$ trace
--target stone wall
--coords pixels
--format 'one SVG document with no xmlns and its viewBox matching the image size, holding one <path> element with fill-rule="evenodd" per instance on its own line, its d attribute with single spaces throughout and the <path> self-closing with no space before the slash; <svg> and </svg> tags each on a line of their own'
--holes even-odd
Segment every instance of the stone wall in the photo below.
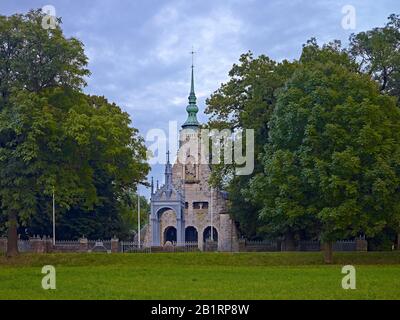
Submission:
<svg viewBox="0 0 400 320">
<path fill-rule="evenodd" d="M 164 236 L 165 234 L 166 229 L 171 226 L 172 226 L 176 227 L 177 223 L 176 219 L 176 215 L 174 211 L 170 210 L 166 210 L 162 215 L 162 219 L 160 221 L 160 235 L 161 243 L 164 244 L 166 240 Z"/>
<path fill-rule="evenodd" d="M 70 252 L 89 252 L 89 242 L 87 238 L 82 238 L 76 241 L 57 241 L 55 246 L 54 246 L 51 238 L 47 237 L 40 237 L 36 236 L 26 240 L 19 240 L 19 248 L 22 244 L 23 246 L 20 250 L 21 252 L 44 253 L 51 253 L 55 252 L 59 253 Z M 116 237 L 110 240 L 111 245 L 110 252 L 115 253 L 120 252 L 119 241 Z M 7 249 L 7 238 L 0 238 L 0 253 L 5 253 Z"/>
<path fill-rule="evenodd" d="M 368 249 L 368 244 L 367 240 L 363 239 L 356 239 L 356 251 L 367 251 Z"/>
<path fill-rule="evenodd" d="M 53 252 L 54 248 L 52 241 L 52 239 L 46 237 L 40 238 L 41 237 L 37 237 L 33 238 L 30 238 L 29 240 L 31 247 L 32 252 L 35 253 L 48 253 Z"/>
<path fill-rule="evenodd" d="M 204 246 L 204 235 L 207 228 L 213 227 L 218 234 L 218 250 L 223 251 L 237 251 L 238 247 L 236 226 L 228 214 L 226 196 L 222 192 L 212 189 L 208 182 L 211 174 L 211 170 L 209 164 L 199 160 L 201 159 L 201 145 L 196 143 L 187 146 L 189 140 L 198 138 L 198 132 L 191 130 L 182 129 L 180 133 L 180 147 L 177 160 L 172 167 L 172 184 L 175 190 L 182 190 L 182 195 L 185 201 L 184 220 L 184 228 L 192 227 L 197 230 L 198 240 L 198 247 L 202 250 Z M 167 228 L 172 226 L 178 229 L 175 215 L 169 210 L 161 214 L 160 221 L 160 243 L 162 247 L 165 243 L 165 237 L 164 233 Z M 144 243 L 148 245 L 152 244 L 152 229 L 150 225 L 144 237 Z M 156 195 L 159 190 L 157 188 Z"/>
</svg>

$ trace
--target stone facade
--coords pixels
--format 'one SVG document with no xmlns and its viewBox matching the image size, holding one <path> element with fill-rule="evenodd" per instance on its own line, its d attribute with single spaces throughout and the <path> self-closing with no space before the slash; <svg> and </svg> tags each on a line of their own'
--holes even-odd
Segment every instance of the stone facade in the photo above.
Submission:
<svg viewBox="0 0 400 320">
<path fill-rule="evenodd" d="M 218 190 L 211 188 L 208 182 L 211 172 L 210 165 L 204 159 L 200 136 L 200 125 L 197 120 L 196 115 L 198 111 L 194 89 L 193 68 L 192 70 L 192 81 L 188 107 L 186 109 L 188 113 L 188 119 L 182 126 L 179 138 L 179 149 L 176 162 L 171 166 L 168 152 L 165 170 L 165 184 L 160 188 L 154 191 L 152 186 L 150 223 L 147 229 L 144 238 L 145 245 L 157 247 L 176 242 L 176 245 L 184 245 L 184 242 L 197 242 L 200 249 L 203 250 L 206 240 L 217 241 L 219 251 L 238 251 L 239 247 L 236 227 L 227 210 L 227 194 Z"/>
<path fill-rule="evenodd" d="M 226 193 L 211 188 L 207 182 L 211 173 L 208 165 L 201 165 L 195 166 L 195 174 L 184 168 L 187 166 L 176 161 L 172 168 L 172 185 L 175 190 L 182 190 L 182 201 L 184 205 L 182 221 L 182 231 L 185 235 L 180 242 L 191 241 L 197 241 L 199 249 L 203 250 L 206 239 L 211 239 L 211 226 L 213 231 L 212 237 L 218 244 L 218 251 L 238 251 L 238 240 L 236 227 L 234 222 L 227 211 L 227 204 Z M 145 245 L 150 246 L 162 246 L 170 242 L 177 242 L 178 246 L 180 243 L 174 234 L 168 235 L 168 230 L 173 227 L 179 234 L 179 229 L 177 226 L 177 216 L 174 210 L 170 209 L 167 199 L 164 199 L 165 210 L 158 217 L 155 211 L 160 212 L 163 205 L 158 205 L 158 201 L 160 197 L 160 193 L 164 193 L 165 185 L 152 194 L 152 207 L 151 222 L 146 230 L 144 238 Z M 159 219 L 158 225 L 157 235 L 154 235 L 154 219 Z M 188 178 L 188 171 L 190 175 Z"/>
</svg>

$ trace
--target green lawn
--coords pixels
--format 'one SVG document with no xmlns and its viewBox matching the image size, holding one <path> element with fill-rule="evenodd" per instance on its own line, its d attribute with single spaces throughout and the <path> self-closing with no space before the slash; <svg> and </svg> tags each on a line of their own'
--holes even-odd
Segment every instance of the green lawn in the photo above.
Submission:
<svg viewBox="0 0 400 320">
<path fill-rule="evenodd" d="M 323 266 L 321 253 L 202 253 L 118 254 L 74 254 L 22 255 L 15 259 L 0 258 L 0 299 L 400 299 L 400 252 L 388 252 L 386 253 L 335 253 L 335 265 Z M 346 264 L 353 264 L 357 269 L 357 290 L 342 290 L 341 285 L 342 276 L 341 267 Z M 57 273 L 57 289 L 46 291 L 41 288 L 41 267 L 48 264 L 55 266 Z"/>
</svg>

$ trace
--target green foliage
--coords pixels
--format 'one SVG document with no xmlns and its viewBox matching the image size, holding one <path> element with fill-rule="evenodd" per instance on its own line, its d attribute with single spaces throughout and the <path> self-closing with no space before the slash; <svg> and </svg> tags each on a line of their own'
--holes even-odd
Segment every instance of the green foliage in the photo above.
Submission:
<svg viewBox="0 0 400 320">
<path fill-rule="evenodd" d="M 145 162 L 146 154 L 142 139 L 137 135 L 137 130 L 131 127 L 128 114 L 121 111 L 116 105 L 108 103 L 104 98 L 89 96 L 73 91 L 67 91 L 60 89 L 49 90 L 36 94 L 19 95 L 19 101 L 15 106 L 22 106 L 26 103 L 29 107 L 21 111 L 26 128 L 20 132 L 27 132 L 27 138 L 18 144 L 16 149 L 25 156 L 19 161 L 30 174 L 25 180 L 21 179 L 21 170 L 13 173 L 18 177 L 11 176 L 7 179 L 7 172 L 1 171 L 5 178 L 0 182 L 4 186 L 1 191 L 3 203 L 7 203 L 6 196 L 18 187 L 15 182 L 21 181 L 26 189 L 14 193 L 21 193 L 21 198 L 25 198 L 29 194 L 30 203 L 19 202 L 15 204 L 18 209 L 20 222 L 27 223 L 31 215 L 39 211 L 51 216 L 51 197 L 54 186 L 56 195 L 58 213 L 70 212 L 65 216 L 73 219 L 80 211 L 80 216 L 87 212 L 92 212 L 92 216 L 80 217 L 88 222 L 91 218 L 94 224 L 101 224 L 101 220 L 93 219 L 93 211 L 99 213 L 107 208 L 107 218 L 114 217 L 115 223 L 118 223 L 118 209 L 121 205 L 120 200 L 129 190 L 133 190 L 144 179 L 149 167 Z M 88 224 L 85 230 L 67 233 L 75 238 L 83 234 L 100 233 L 105 228 Z M 17 154 L 10 152 L 8 157 L 4 156 L 3 170 L 7 168 L 7 163 L 15 161 L 11 156 Z M 0 127 L 4 128 L 9 120 L 5 115 Z M 7 148 L 0 149 L 6 155 Z M 107 227 L 111 227 L 111 222 L 107 222 Z M 70 223 L 77 225 L 78 220 Z M 113 230 L 119 230 L 114 226 Z"/>
<path fill-rule="evenodd" d="M 388 17 L 388 22 L 384 27 L 374 28 L 371 30 L 354 34 L 350 38 L 350 45 L 349 52 L 359 61 L 361 70 L 370 75 L 380 84 L 380 91 L 396 96 L 400 100 L 400 16 L 393 14 Z"/>
<path fill-rule="evenodd" d="M 136 234 L 138 230 L 138 207 L 137 194 L 127 193 L 121 201 L 120 207 L 121 215 L 123 226 L 122 230 L 124 238 L 133 239 L 134 234 Z M 140 195 L 140 224 L 142 229 L 148 222 L 149 215 L 150 211 L 150 205 L 146 198 Z"/>
<path fill-rule="evenodd" d="M 120 230 L 120 210 L 122 197 L 135 189 L 144 180 L 149 168 L 146 161 L 146 150 L 142 139 L 131 125 L 129 115 L 103 97 L 87 96 L 80 91 L 85 82 L 83 77 L 89 74 L 82 44 L 74 38 L 65 39 L 60 28 L 45 30 L 41 27 L 42 12 L 32 11 L 26 15 L 0 16 L 0 92 L 0 194 L 1 212 L 7 216 L 16 215 L 21 225 L 26 225 L 33 216 L 36 220 L 37 227 L 49 220 L 51 213 L 51 197 L 54 189 L 56 196 L 58 215 L 66 214 L 64 218 L 93 222 L 83 227 L 89 233 L 103 223 L 101 230 Z M 70 226 L 69 235 L 83 234 L 77 221 L 63 222 Z M 96 218 L 84 217 L 84 213 L 91 213 Z"/>
<path fill-rule="evenodd" d="M 83 44 L 75 38 L 65 38 L 60 27 L 61 19 L 55 29 L 44 30 L 41 25 L 43 14 L 40 10 L 32 11 L 25 15 L 18 14 L 8 17 L 0 15 L 0 107 L 7 101 L 12 90 L 18 90 L 23 88 L 31 92 L 37 92 L 43 89 L 60 86 L 73 88 L 79 90 L 85 83 L 84 77 L 91 73 L 86 69 L 87 59 L 84 53 Z"/>
<path fill-rule="evenodd" d="M 278 63 L 263 55 L 254 58 L 252 53 L 248 52 L 240 57 L 239 63 L 233 66 L 229 74 L 230 80 L 219 88 L 207 101 L 206 113 L 210 115 L 209 128 L 221 130 L 227 128 L 232 130 L 243 129 L 255 129 L 255 157 L 261 153 L 268 136 L 268 123 L 276 101 L 276 92 L 285 82 L 296 67 L 296 63 L 285 61 Z M 242 234 L 250 238 L 256 237 L 258 233 L 258 212 L 260 207 L 245 200 L 241 194 L 241 189 L 246 187 L 251 176 L 234 176 L 235 166 L 222 163 L 213 166 L 211 182 L 215 187 L 224 188 L 228 191 L 231 202 L 230 211 L 235 220 L 239 222 L 239 227 Z M 254 172 L 260 172 L 262 167 L 257 157 Z"/>
<path fill-rule="evenodd" d="M 263 203 L 261 214 L 267 226 L 275 233 L 298 232 L 303 229 L 311 231 L 325 240 L 333 240 L 365 234 L 372 236 L 382 231 L 386 225 L 399 225 L 400 217 L 399 195 L 400 175 L 400 113 L 392 97 L 381 95 L 375 82 L 371 81 L 368 76 L 354 72 L 354 63 L 340 48 L 330 45 L 319 48 L 313 43 L 309 43 L 303 50 L 300 65 L 279 95 L 277 104 L 270 122 L 270 135 L 263 159 L 264 171 L 252 180 L 247 196 L 257 203 Z"/>
<path fill-rule="evenodd" d="M 320 48 L 314 38 L 305 44 L 299 61 L 276 63 L 264 55 L 254 59 L 250 52 L 241 56 L 239 64 L 233 66 L 229 74 L 230 80 L 219 88 L 207 101 L 207 111 L 211 116 L 208 126 L 214 128 L 255 129 L 255 150 L 256 160 L 254 173 L 250 176 L 234 176 L 234 166 L 221 163 L 213 166 L 212 185 L 228 190 L 230 195 L 230 211 L 235 220 L 239 222 L 240 232 L 249 238 L 295 234 L 299 238 L 313 238 L 321 236 L 334 239 L 364 233 L 375 235 L 382 230 L 388 230 L 388 225 L 397 230 L 399 225 L 398 208 L 396 204 L 399 189 L 398 170 L 398 113 L 393 108 L 394 100 L 381 94 L 389 94 L 400 98 L 400 52 L 400 22 L 398 15 L 392 14 L 386 26 L 350 36 L 350 48 L 342 50 L 340 41 L 334 41 Z M 374 79 L 379 85 L 379 91 L 374 83 L 369 80 Z M 333 230 L 328 230 L 327 225 L 332 225 Z"/>
</svg>

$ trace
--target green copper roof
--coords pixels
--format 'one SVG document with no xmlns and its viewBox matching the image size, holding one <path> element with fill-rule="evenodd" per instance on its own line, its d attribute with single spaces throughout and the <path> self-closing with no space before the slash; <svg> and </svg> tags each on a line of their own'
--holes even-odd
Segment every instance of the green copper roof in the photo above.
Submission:
<svg viewBox="0 0 400 320">
<path fill-rule="evenodd" d="M 190 94 L 188 98 L 189 102 L 189 104 L 186 108 L 187 114 L 188 112 L 188 117 L 184 124 L 183 123 L 182 128 L 189 127 L 198 127 L 199 123 L 197 119 L 197 113 L 199 109 L 198 108 L 196 104 L 196 100 L 197 100 L 194 89 L 194 68 L 192 64 L 191 83 L 191 89 Z"/>
</svg>

